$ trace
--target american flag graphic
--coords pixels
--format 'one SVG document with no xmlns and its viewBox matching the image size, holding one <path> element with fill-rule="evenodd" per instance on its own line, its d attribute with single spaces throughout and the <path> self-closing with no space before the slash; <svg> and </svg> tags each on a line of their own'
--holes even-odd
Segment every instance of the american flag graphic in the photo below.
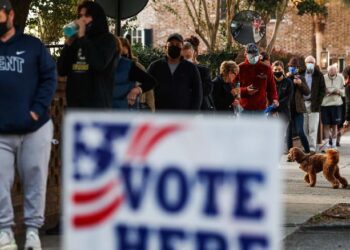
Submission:
<svg viewBox="0 0 350 250">
<path fill-rule="evenodd" d="M 73 150 L 73 176 L 75 185 L 71 193 L 73 208 L 72 224 L 75 229 L 85 228 L 90 228 L 96 226 L 115 215 L 126 199 L 123 189 L 123 184 L 119 174 L 118 167 L 127 162 L 137 161 L 138 163 L 146 161 L 147 157 L 156 146 L 168 136 L 178 131 L 182 128 L 180 124 L 174 124 L 156 125 L 149 123 L 140 124 L 133 126 L 129 123 L 123 124 L 110 124 L 101 122 L 89 124 L 85 123 L 76 123 L 74 127 Z"/>
</svg>

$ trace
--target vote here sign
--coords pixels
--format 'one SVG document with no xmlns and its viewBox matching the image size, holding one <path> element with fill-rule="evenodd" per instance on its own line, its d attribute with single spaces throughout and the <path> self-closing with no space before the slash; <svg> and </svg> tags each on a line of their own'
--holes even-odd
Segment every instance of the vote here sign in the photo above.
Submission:
<svg viewBox="0 0 350 250">
<path fill-rule="evenodd" d="M 263 118 L 233 120 L 221 116 L 211 117 L 156 115 L 150 115 L 114 113 L 69 113 L 64 124 L 64 240 L 63 249 L 68 250 L 188 250 L 279 249 L 281 214 L 279 173 L 278 166 L 282 143 L 282 125 L 275 121 L 269 121 Z"/>
</svg>

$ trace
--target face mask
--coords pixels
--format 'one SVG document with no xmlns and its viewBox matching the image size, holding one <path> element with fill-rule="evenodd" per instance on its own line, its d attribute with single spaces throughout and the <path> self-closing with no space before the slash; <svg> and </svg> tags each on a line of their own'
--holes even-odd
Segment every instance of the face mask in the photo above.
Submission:
<svg viewBox="0 0 350 250">
<path fill-rule="evenodd" d="M 259 61 L 259 56 L 249 55 L 248 53 L 247 58 L 249 62 L 249 63 L 254 65 L 255 64 Z"/>
<path fill-rule="evenodd" d="M 173 46 L 169 46 L 167 52 L 169 56 L 173 59 L 176 59 L 180 57 L 181 53 L 181 48 L 180 48 L 176 46 L 172 45 Z"/>
<path fill-rule="evenodd" d="M 289 72 L 293 75 L 295 75 L 299 72 L 298 71 L 297 67 L 290 67 L 288 68 Z"/>
<path fill-rule="evenodd" d="M 87 32 L 91 31 L 92 27 L 92 21 L 86 25 L 86 32 Z"/>
<path fill-rule="evenodd" d="M 283 72 L 274 72 L 274 76 L 277 78 L 281 78 L 279 77 L 283 76 Z"/>
<path fill-rule="evenodd" d="M 1 37 L 8 32 L 9 28 L 8 29 L 7 21 L 3 22 L 0 22 L 0 37 Z"/>
<path fill-rule="evenodd" d="M 314 70 L 314 64 L 312 63 L 307 63 L 306 65 L 308 73 L 309 72 L 313 72 Z"/>
<path fill-rule="evenodd" d="M 330 80 L 331 79 L 335 79 L 337 75 L 329 75 Z"/>
</svg>

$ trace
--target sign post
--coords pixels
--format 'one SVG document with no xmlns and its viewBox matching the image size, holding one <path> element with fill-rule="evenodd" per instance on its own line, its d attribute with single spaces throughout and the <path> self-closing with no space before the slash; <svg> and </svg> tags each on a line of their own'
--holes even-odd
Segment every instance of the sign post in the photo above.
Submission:
<svg viewBox="0 0 350 250">
<path fill-rule="evenodd" d="M 115 5 L 115 34 L 116 36 L 120 36 L 121 34 L 121 25 L 120 8 L 120 0 L 116 0 Z"/>
<path fill-rule="evenodd" d="M 123 20 L 131 17 L 136 15 L 141 11 L 142 11 L 147 4 L 149 0 L 95 0 L 101 5 L 105 11 L 107 16 L 115 19 L 115 34 L 119 36 L 121 35 L 121 20 Z"/>
<path fill-rule="evenodd" d="M 220 116 L 204 118 L 190 116 L 150 115 L 115 113 L 68 113 L 64 126 L 64 242 L 63 249 L 68 250 L 82 249 L 87 250 L 103 249 L 108 250 L 239 250 L 261 249 L 280 250 L 281 222 L 280 180 L 278 168 L 283 136 L 281 123 L 260 118 L 252 120 L 234 120 Z"/>
</svg>

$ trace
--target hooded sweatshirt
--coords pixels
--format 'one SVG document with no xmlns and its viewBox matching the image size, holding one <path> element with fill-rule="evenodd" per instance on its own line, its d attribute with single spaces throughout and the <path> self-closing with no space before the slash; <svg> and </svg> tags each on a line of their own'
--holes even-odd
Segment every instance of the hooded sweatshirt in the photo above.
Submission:
<svg viewBox="0 0 350 250">
<path fill-rule="evenodd" d="M 259 61 L 254 65 L 250 64 L 247 60 L 240 64 L 239 78 L 241 89 L 241 105 L 244 109 L 249 110 L 264 110 L 266 107 L 266 98 L 271 104 L 273 100 L 278 100 L 276 85 L 272 71 L 270 67 Z M 249 95 L 247 89 L 249 85 L 255 86 L 259 91 L 253 95 Z"/>
<path fill-rule="evenodd" d="M 111 108 L 112 106 L 114 80 L 113 73 L 116 54 L 116 42 L 114 37 L 109 31 L 106 16 L 101 6 L 94 2 L 88 2 L 87 11 L 92 17 L 92 22 L 86 26 L 86 35 L 80 38 L 76 38 L 70 46 L 66 44 L 63 49 L 60 57 L 58 61 L 58 70 L 60 76 L 67 76 L 67 83 L 66 94 L 68 107 L 83 108 Z"/>
<path fill-rule="evenodd" d="M 39 39 L 24 34 L 17 29 L 15 35 L 6 42 L 0 41 L 0 134 L 23 134 L 35 131 L 49 120 L 48 108 L 50 105 L 55 92 L 57 80 L 56 67 L 55 62 L 48 52 L 46 48 Z M 39 116 L 39 121 L 34 121 L 29 113 L 32 111 Z"/>
</svg>

